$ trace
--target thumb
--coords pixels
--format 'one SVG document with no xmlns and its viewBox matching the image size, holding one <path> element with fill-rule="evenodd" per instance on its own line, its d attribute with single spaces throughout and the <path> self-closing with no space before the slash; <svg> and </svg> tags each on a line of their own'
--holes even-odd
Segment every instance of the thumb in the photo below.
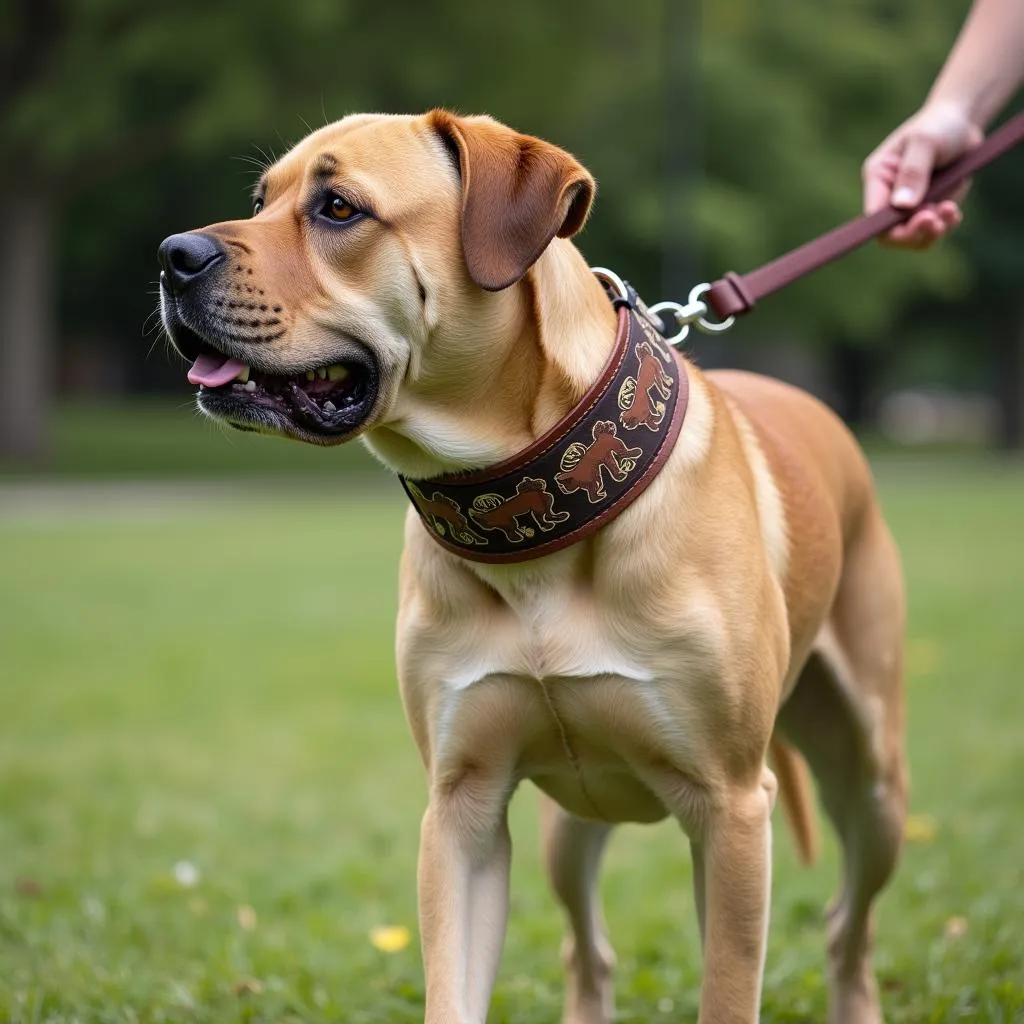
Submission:
<svg viewBox="0 0 1024 1024">
<path fill-rule="evenodd" d="M 891 205 L 898 207 L 911 208 L 920 204 L 924 197 L 930 182 L 937 155 L 935 142 L 925 136 L 918 135 L 909 139 L 905 147 L 901 161 L 895 177 L 891 199 Z"/>
</svg>

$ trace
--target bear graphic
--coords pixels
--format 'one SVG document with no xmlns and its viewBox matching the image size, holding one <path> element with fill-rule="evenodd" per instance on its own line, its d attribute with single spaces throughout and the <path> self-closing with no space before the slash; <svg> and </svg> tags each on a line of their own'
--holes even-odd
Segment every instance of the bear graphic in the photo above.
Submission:
<svg viewBox="0 0 1024 1024">
<path fill-rule="evenodd" d="M 413 483 L 406 483 L 421 514 L 438 534 L 467 545 L 487 545 L 487 540 L 477 535 L 473 530 L 457 502 L 437 490 L 429 500 Z"/>
<path fill-rule="evenodd" d="M 542 531 L 549 531 L 569 518 L 568 512 L 554 512 L 554 497 L 546 489 L 546 482 L 541 478 L 525 477 L 517 485 L 515 495 L 507 499 L 497 494 L 487 494 L 476 496 L 468 512 L 475 524 L 483 529 L 501 531 L 509 542 L 517 542 L 535 535 L 535 530 L 530 526 L 521 526 L 516 517 L 529 516 Z"/>
<path fill-rule="evenodd" d="M 577 441 L 568 447 L 561 458 L 562 471 L 555 475 L 556 483 L 563 493 L 570 494 L 583 489 L 591 503 L 596 503 L 607 498 L 602 470 L 606 471 L 613 481 L 622 482 L 635 467 L 637 461 L 643 454 L 643 448 L 629 448 L 617 435 L 616 425 L 611 421 L 603 420 L 595 423 L 592 429 L 593 442 L 588 447 Z"/>
<path fill-rule="evenodd" d="M 619 394 L 619 405 L 623 410 L 619 420 L 626 429 L 635 429 L 643 425 L 655 433 L 663 421 L 666 409 L 665 405 L 651 394 L 652 389 L 662 399 L 669 399 L 674 381 L 670 375 L 666 373 L 660 360 L 656 356 L 650 344 L 645 341 L 637 344 L 634 350 L 638 360 L 637 377 L 627 377 Z"/>
</svg>

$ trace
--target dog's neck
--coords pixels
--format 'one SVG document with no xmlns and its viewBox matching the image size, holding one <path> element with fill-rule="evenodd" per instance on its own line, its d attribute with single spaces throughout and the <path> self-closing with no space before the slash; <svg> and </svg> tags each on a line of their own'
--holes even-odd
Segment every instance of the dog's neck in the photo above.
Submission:
<svg viewBox="0 0 1024 1024">
<path fill-rule="evenodd" d="M 527 448 L 569 412 L 598 378 L 614 346 L 617 317 L 602 288 L 577 249 L 570 242 L 555 239 L 521 282 L 499 293 L 485 295 L 472 321 L 437 326 L 428 343 L 434 353 L 451 352 L 451 360 L 406 389 L 394 416 L 367 436 L 367 446 L 391 469 L 411 478 L 426 479 L 461 470 L 479 469 L 502 461 Z"/>
</svg>

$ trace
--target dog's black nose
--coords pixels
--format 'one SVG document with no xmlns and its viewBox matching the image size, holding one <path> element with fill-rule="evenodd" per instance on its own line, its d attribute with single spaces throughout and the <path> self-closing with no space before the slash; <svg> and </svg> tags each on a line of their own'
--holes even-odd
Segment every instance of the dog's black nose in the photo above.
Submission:
<svg viewBox="0 0 1024 1024">
<path fill-rule="evenodd" d="M 211 236 L 198 232 L 189 232 L 170 236 L 163 241 L 158 250 L 158 256 L 171 291 L 177 294 L 182 292 L 214 266 L 224 260 L 225 253 L 219 242 Z"/>
</svg>

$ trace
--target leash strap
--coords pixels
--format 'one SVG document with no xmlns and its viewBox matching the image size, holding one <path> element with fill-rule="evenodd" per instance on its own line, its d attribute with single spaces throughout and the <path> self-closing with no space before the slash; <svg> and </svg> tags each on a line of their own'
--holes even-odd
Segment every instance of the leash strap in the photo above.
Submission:
<svg viewBox="0 0 1024 1024">
<path fill-rule="evenodd" d="M 869 216 L 861 216 L 745 275 L 730 272 L 712 284 L 705 297 L 706 304 L 723 320 L 749 312 L 758 301 L 853 250 L 910 218 L 920 206 L 910 210 L 887 207 Z M 936 174 L 921 205 L 935 202 L 948 197 L 966 178 L 1024 141 L 1024 111 L 1005 123 L 970 153 Z"/>
</svg>

